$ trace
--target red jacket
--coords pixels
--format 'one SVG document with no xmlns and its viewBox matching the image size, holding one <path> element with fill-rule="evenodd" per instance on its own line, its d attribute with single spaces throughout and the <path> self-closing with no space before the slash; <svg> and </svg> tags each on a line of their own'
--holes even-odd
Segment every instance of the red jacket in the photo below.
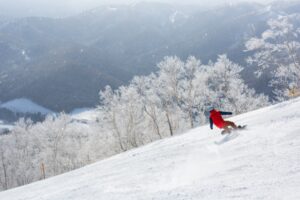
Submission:
<svg viewBox="0 0 300 200">
<path fill-rule="evenodd" d="M 210 111 L 210 125 L 211 129 L 213 128 L 213 124 L 214 124 L 219 128 L 223 128 L 225 124 L 224 122 L 225 122 L 223 118 L 222 119 L 222 115 L 230 115 L 233 113 L 229 112 L 218 111 L 214 109 Z"/>
</svg>

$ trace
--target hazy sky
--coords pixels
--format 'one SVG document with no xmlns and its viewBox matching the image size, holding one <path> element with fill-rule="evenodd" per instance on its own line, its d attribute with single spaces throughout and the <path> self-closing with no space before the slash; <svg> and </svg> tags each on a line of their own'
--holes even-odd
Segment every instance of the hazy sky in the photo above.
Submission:
<svg viewBox="0 0 300 200">
<path fill-rule="evenodd" d="M 106 5 L 115 4 L 131 4 L 145 0 L 0 0 L 0 16 L 2 15 L 18 17 L 23 16 L 42 16 L 61 17 L 71 15 L 82 12 L 82 11 L 94 8 L 101 5 L 108 4 Z M 230 2 L 247 1 L 245 0 L 146 0 L 147 1 L 151 1 L 179 3 L 183 2 L 188 4 L 191 3 L 195 3 L 203 5 L 221 4 L 222 3 Z M 271 0 L 247 0 L 250 1 L 254 1 L 262 3 L 273 1 Z"/>
</svg>

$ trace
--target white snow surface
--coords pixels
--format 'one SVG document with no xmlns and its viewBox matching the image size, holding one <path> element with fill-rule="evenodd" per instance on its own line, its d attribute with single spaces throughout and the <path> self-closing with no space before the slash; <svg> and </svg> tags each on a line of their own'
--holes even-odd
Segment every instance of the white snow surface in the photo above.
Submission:
<svg viewBox="0 0 300 200">
<path fill-rule="evenodd" d="M 95 108 L 79 108 L 74 110 L 70 113 L 70 114 L 73 119 L 81 120 L 94 121 L 99 117 L 99 114 Z"/>
<path fill-rule="evenodd" d="M 10 124 L 6 124 L 0 121 L 0 131 L 1 133 L 1 129 L 6 129 L 11 130 L 15 127 L 14 126 Z"/>
<path fill-rule="evenodd" d="M 35 113 L 48 114 L 52 113 L 54 112 L 44 107 L 39 105 L 28 99 L 24 98 L 19 98 L 21 99 L 15 99 L 4 103 L 0 105 L 1 108 L 5 108 L 12 111 L 12 112 L 21 113 Z"/>
<path fill-rule="evenodd" d="M 0 193 L 0 199 L 7 200 L 127 200 L 212 200 L 234 199 L 295 200 L 300 200 L 300 99 L 293 100 L 230 118 L 238 124 L 248 124 L 247 129 L 235 132 L 231 135 L 222 136 L 219 129 L 210 130 L 208 125 L 193 129 L 181 135 L 151 143 L 143 147 L 126 152 L 74 171 L 25 186 Z"/>
</svg>

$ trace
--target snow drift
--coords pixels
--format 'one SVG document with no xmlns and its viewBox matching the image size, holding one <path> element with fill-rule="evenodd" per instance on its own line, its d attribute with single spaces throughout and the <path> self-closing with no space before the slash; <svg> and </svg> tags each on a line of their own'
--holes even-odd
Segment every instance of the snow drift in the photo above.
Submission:
<svg viewBox="0 0 300 200">
<path fill-rule="evenodd" d="M 101 199 L 106 200 L 131 200 L 156 199 L 166 200 L 233 199 L 286 199 L 293 200 L 300 199 L 300 116 L 299 110 L 300 105 L 300 98 L 258 110 L 231 118 L 231 119 L 239 124 L 248 124 L 248 129 L 225 136 L 220 136 L 220 130 L 215 129 L 211 131 L 208 125 L 194 129 L 182 135 L 158 141 L 137 149 L 132 150 L 77 170 L 39 182 L 0 193 L 0 199 L 19 200 L 50 200 L 54 199 L 63 200 Z"/>
</svg>

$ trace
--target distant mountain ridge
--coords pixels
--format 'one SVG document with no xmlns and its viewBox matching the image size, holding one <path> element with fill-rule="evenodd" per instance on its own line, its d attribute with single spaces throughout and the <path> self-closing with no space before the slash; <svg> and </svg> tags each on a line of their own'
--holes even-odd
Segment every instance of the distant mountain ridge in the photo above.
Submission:
<svg viewBox="0 0 300 200">
<path fill-rule="evenodd" d="M 153 3 L 140 3 L 132 6 L 103 6 L 73 17 L 54 19 L 37 17 L 18 19 L 10 19 L 0 18 L 0 101 L 6 101 L 23 97 L 29 98 L 41 105 L 55 111 L 70 111 L 76 108 L 93 106 L 99 102 L 98 91 L 106 85 L 110 85 L 114 88 L 127 83 L 135 75 L 148 74 L 156 70 L 156 65 L 164 56 L 176 55 L 184 59 L 189 55 L 193 55 L 199 58 L 204 62 L 215 59 L 218 54 L 227 53 L 231 59 L 242 64 L 246 55 L 243 51 L 245 38 L 261 33 L 266 26 L 266 20 L 280 14 L 298 12 L 300 8 L 300 3 L 266 6 L 253 3 L 246 3 L 226 6 L 204 11 L 200 8 L 186 6 L 176 7 L 167 4 Z M 265 91 L 266 81 L 258 82 L 251 79 L 245 80 L 259 91 Z M 244 74 L 251 73 L 251 69 L 246 69 Z"/>
</svg>

